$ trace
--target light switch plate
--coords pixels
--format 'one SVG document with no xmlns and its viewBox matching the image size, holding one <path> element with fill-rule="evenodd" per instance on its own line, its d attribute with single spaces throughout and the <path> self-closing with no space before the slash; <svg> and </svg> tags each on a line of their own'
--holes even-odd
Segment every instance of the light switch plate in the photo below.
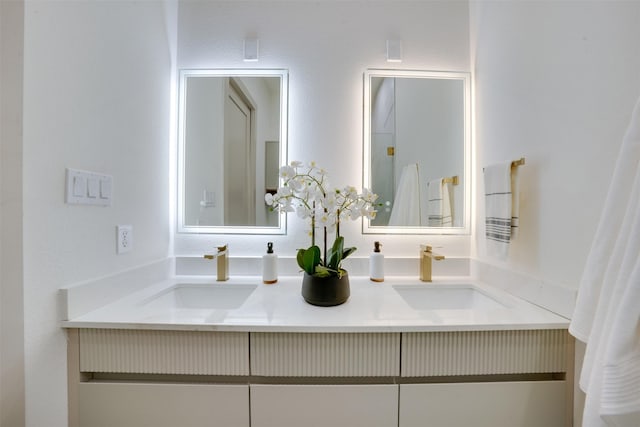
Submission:
<svg viewBox="0 0 640 427">
<path fill-rule="evenodd" d="M 112 190 L 112 177 L 108 175 L 68 168 L 66 170 L 66 182 L 65 201 L 68 204 L 85 205 L 111 206 Z"/>
</svg>

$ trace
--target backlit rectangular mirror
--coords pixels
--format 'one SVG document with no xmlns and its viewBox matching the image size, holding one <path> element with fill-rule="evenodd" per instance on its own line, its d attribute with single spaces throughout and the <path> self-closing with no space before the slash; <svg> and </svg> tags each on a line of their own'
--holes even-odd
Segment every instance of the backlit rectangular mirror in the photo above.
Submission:
<svg viewBox="0 0 640 427">
<path fill-rule="evenodd" d="M 288 74 L 285 70 L 227 69 L 182 70 L 180 74 L 178 174 L 178 231 L 200 233 L 267 234 L 284 234 L 286 230 L 285 215 L 271 211 L 264 201 L 264 195 L 278 187 L 278 166 L 287 163 L 287 120 Z"/>
<path fill-rule="evenodd" d="M 393 70 L 368 70 L 364 76 L 364 185 L 379 196 L 376 218 L 363 220 L 363 232 L 370 234 L 468 234 L 470 230 L 470 201 L 471 127 L 470 73 Z"/>
</svg>

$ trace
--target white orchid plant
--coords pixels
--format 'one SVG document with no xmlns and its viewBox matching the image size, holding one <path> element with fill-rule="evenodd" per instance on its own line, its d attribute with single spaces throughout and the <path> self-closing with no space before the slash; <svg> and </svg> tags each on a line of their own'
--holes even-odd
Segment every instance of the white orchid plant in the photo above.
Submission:
<svg viewBox="0 0 640 427">
<path fill-rule="evenodd" d="M 299 218 L 310 220 L 311 247 L 304 249 L 299 249 L 297 253 L 297 263 L 306 273 L 317 277 L 342 276 L 347 272 L 341 268 L 341 262 L 357 249 L 354 247 L 344 248 L 344 239 L 340 234 L 340 222 L 346 220 L 355 220 L 361 217 L 374 218 L 376 213 L 375 206 L 377 195 L 365 188 L 360 194 L 353 185 L 342 188 L 331 187 L 325 170 L 319 167 L 313 162 L 306 165 L 298 161 L 293 161 L 289 165 L 281 167 L 279 173 L 282 183 L 275 194 L 265 194 L 265 202 L 274 210 L 282 212 L 296 212 Z M 316 243 L 316 227 L 323 228 L 323 255 Z M 327 234 L 335 232 L 334 244 L 327 251 Z"/>
</svg>

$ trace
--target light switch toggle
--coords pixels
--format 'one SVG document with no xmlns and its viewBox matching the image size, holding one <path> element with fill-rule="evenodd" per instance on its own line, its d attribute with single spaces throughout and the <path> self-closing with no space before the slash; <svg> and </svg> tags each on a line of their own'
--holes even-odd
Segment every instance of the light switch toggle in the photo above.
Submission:
<svg viewBox="0 0 640 427">
<path fill-rule="evenodd" d="M 101 199 L 110 200 L 111 198 L 111 177 L 106 177 L 109 179 L 101 179 L 100 182 L 100 197 Z"/>
<path fill-rule="evenodd" d="M 73 196 L 76 197 L 84 197 L 86 193 L 86 178 L 83 176 L 74 176 L 73 179 Z"/>
<path fill-rule="evenodd" d="M 90 198 L 96 198 L 98 195 L 99 185 L 99 181 L 95 178 L 92 177 L 87 180 L 87 196 Z"/>
</svg>

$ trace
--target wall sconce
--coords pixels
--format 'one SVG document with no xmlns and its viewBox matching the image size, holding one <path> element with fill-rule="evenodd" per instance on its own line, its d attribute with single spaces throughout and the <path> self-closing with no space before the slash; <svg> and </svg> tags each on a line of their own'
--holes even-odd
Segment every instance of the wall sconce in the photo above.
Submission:
<svg viewBox="0 0 640 427">
<path fill-rule="evenodd" d="M 258 38 L 249 38 L 244 40 L 244 62 L 254 62 L 258 61 Z"/>
<path fill-rule="evenodd" d="M 401 41 L 397 40 L 387 40 L 386 44 L 387 50 L 387 62 L 402 62 L 402 45 Z"/>
</svg>

